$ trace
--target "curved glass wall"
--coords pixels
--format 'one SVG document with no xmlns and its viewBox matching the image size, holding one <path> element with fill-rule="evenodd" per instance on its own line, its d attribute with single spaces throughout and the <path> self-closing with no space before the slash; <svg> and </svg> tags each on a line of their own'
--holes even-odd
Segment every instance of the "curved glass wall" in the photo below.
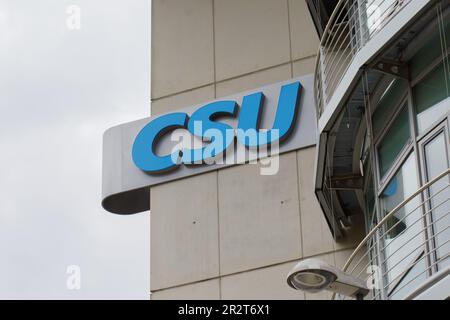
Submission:
<svg viewBox="0 0 450 320">
<path fill-rule="evenodd" d="M 391 168 L 401 152 L 411 140 L 410 126 L 407 106 L 403 106 L 400 112 L 397 116 L 380 142 L 377 147 L 380 175 L 382 177 L 384 177 L 390 168 Z"/>
<path fill-rule="evenodd" d="M 416 278 L 415 281 L 408 284 L 411 287 L 426 278 L 425 269 L 425 262 L 422 258 L 418 263 L 414 263 L 424 255 L 425 245 L 417 246 L 424 243 L 424 235 L 421 231 L 422 227 L 421 220 L 422 212 L 420 209 L 420 202 L 417 197 L 394 214 L 387 222 L 385 227 L 384 244 L 382 249 L 387 259 L 383 259 L 385 269 L 389 271 L 386 275 L 387 289 L 390 294 L 400 283 L 403 277 L 404 270 L 408 270 L 407 274 L 420 274 L 421 276 Z M 417 190 L 419 186 L 418 177 L 416 173 L 415 154 L 413 151 L 407 158 L 382 192 L 380 198 L 381 214 L 383 217 L 409 196 Z M 399 292 L 396 292 L 395 297 L 399 297 Z"/>
<path fill-rule="evenodd" d="M 444 11 L 442 2 L 435 7 L 435 23 L 416 36 L 418 39 L 405 46 L 399 58 L 408 70 L 409 78 L 401 77 L 391 74 L 378 75 L 377 85 L 364 105 L 370 112 L 370 119 L 366 119 L 367 130 L 361 148 L 360 166 L 365 181 L 363 195 L 367 229 L 369 230 L 388 213 L 415 192 L 418 188 L 443 172 L 450 167 L 450 18 L 449 7 Z M 448 186 L 450 182 L 447 177 L 432 185 L 425 194 L 415 197 L 393 215 L 380 232 L 379 245 L 373 246 L 371 255 L 378 257 L 378 265 L 382 267 L 382 292 L 374 293 L 375 298 L 401 299 L 406 297 L 429 277 L 450 265 L 450 192 Z M 378 71 L 368 70 L 366 74 Z"/>
</svg>

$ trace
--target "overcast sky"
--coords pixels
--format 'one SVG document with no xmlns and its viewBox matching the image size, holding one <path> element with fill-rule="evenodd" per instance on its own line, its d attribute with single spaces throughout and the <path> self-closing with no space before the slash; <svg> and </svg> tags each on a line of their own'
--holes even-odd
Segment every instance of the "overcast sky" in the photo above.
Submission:
<svg viewBox="0 0 450 320">
<path fill-rule="evenodd" d="M 101 206 L 101 159 L 102 133 L 111 126 L 149 116 L 150 106 L 150 0 L 0 0 L 0 284 L 0 298 L 64 298 L 149 298 L 149 237 L 149 212 L 128 216 L 119 216 L 104 211 Z M 66 285 L 67 277 L 66 270 L 69 265 L 78 265 L 81 271 L 81 290 L 69 290 Z M 81 29 L 70 30 L 66 24 L 69 14 L 65 11 L 72 3 L 81 9 Z"/>
</svg>

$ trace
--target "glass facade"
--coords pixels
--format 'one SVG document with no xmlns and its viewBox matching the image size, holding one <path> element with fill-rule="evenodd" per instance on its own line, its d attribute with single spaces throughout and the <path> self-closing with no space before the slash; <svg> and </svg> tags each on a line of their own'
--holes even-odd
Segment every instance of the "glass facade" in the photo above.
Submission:
<svg viewBox="0 0 450 320">
<path fill-rule="evenodd" d="M 378 85 L 366 105 L 371 111 L 371 121 L 366 122 L 372 133 L 372 144 L 374 152 L 370 165 L 364 164 L 364 168 L 368 167 L 372 168 L 368 174 L 363 170 L 366 182 L 364 189 L 366 225 L 369 231 L 388 214 L 392 212 L 374 238 L 378 237 L 380 245 L 370 247 L 370 256 L 376 257 L 375 261 L 382 269 L 381 291 L 374 291 L 374 298 L 403 299 L 429 277 L 450 264 L 449 254 L 450 250 L 450 200 L 449 179 L 446 175 L 423 192 L 411 197 L 418 188 L 447 170 L 450 165 L 449 159 L 450 69 L 449 59 L 450 47 L 450 18 L 442 12 L 442 7 L 438 5 L 436 9 L 435 24 L 429 28 L 422 44 L 405 48 L 405 56 L 409 57 L 406 64 L 409 74 L 409 79 L 386 74 L 379 78 Z M 374 77 L 368 69 L 365 74 Z M 368 138 L 367 132 L 364 143 Z"/>
<path fill-rule="evenodd" d="M 422 257 L 424 252 L 424 245 L 417 246 L 424 243 L 424 236 L 422 231 L 420 202 L 417 197 L 413 201 L 409 202 L 388 219 L 383 231 L 384 246 L 382 248 L 386 257 L 384 260 L 384 268 L 390 272 L 386 272 L 386 285 L 389 292 L 393 291 L 397 287 L 402 285 L 403 279 L 403 271 L 408 270 L 407 274 L 412 273 L 420 273 L 421 277 L 415 279 L 416 283 L 422 281 L 425 276 L 423 272 L 425 268 L 423 263 L 413 265 L 418 258 Z M 408 157 L 388 184 L 380 195 L 381 213 L 383 218 L 387 214 L 415 191 L 419 187 L 418 177 L 416 173 L 415 160 L 415 155 L 413 151 Z"/>
<path fill-rule="evenodd" d="M 413 88 L 413 96 L 414 100 L 418 133 L 424 133 L 433 123 L 435 119 L 443 116 L 450 110 L 450 102 L 447 97 L 450 97 L 450 71 L 446 68 L 444 63 L 439 63 L 438 66 L 429 73 L 418 83 Z"/>
<path fill-rule="evenodd" d="M 409 123 L 408 110 L 406 106 L 402 108 L 399 114 L 394 121 L 378 146 L 377 151 L 378 151 L 379 167 L 381 177 L 383 177 L 386 173 L 392 166 L 394 162 L 397 158 L 406 145 L 410 142 L 410 127 Z"/>
<path fill-rule="evenodd" d="M 435 249 L 434 256 L 438 262 L 437 267 L 442 268 L 449 265 L 450 260 L 448 254 L 450 251 L 450 231 L 448 227 L 450 224 L 450 217 L 448 214 L 450 211 L 450 203 L 448 200 L 450 197 L 450 191 L 447 187 L 450 181 L 447 177 L 429 187 L 427 196 L 430 200 L 426 202 L 427 209 L 430 213 L 433 224 L 433 233 L 434 235 L 432 243 Z M 432 135 L 430 139 L 426 141 L 422 144 L 422 149 L 425 165 L 425 178 L 427 181 L 438 175 L 449 167 L 448 144 L 449 140 L 446 125 L 439 128 L 438 132 Z"/>
<path fill-rule="evenodd" d="M 403 299 L 449 265 L 450 233 L 450 130 L 450 2 L 443 0 L 421 2 L 410 0 L 345 0 L 338 3 L 322 37 L 315 72 L 315 92 L 320 131 L 316 165 L 315 191 L 333 235 L 337 238 L 346 236 L 354 221 L 364 215 L 366 237 L 345 265 L 343 270 L 361 278 L 373 265 L 380 269 L 380 275 L 370 296 L 376 299 Z"/>
</svg>

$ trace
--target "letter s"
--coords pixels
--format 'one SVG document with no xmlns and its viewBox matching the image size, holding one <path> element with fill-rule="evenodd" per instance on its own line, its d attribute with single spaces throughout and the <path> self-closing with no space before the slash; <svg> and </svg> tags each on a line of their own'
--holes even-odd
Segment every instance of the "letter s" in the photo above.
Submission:
<svg viewBox="0 0 450 320">
<path fill-rule="evenodd" d="M 234 133 L 233 128 L 226 124 L 215 122 L 214 119 L 220 116 L 230 116 L 235 117 L 238 109 L 238 107 L 235 101 L 227 100 L 229 101 L 219 101 L 210 103 L 195 111 L 191 116 L 188 125 L 188 129 L 191 134 L 199 137 L 203 140 L 208 140 L 213 147 L 212 149 L 207 147 L 199 149 L 190 149 L 192 150 L 183 149 L 183 164 L 191 164 L 202 163 L 208 158 L 213 158 L 226 150 L 232 143 L 234 139 Z M 227 134 L 227 130 L 231 130 L 233 135 Z M 196 125 L 196 123 L 201 125 Z"/>
</svg>

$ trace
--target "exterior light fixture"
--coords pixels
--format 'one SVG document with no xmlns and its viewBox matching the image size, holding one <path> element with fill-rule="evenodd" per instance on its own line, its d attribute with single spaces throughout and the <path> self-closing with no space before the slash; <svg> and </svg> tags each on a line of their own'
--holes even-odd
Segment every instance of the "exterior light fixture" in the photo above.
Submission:
<svg viewBox="0 0 450 320">
<path fill-rule="evenodd" d="M 312 259 L 306 259 L 298 263 L 289 273 L 287 277 L 287 282 L 289 286 L 297 290 L 301 290 L 312 293 L 316 293 L 325 290 L 331 291 L 343 295 L 355 298 L 359 300 L 369 293 L 369 290 L 363 281 L 336 268 L 318 259 L 310 258 Z"/>
</svg>

